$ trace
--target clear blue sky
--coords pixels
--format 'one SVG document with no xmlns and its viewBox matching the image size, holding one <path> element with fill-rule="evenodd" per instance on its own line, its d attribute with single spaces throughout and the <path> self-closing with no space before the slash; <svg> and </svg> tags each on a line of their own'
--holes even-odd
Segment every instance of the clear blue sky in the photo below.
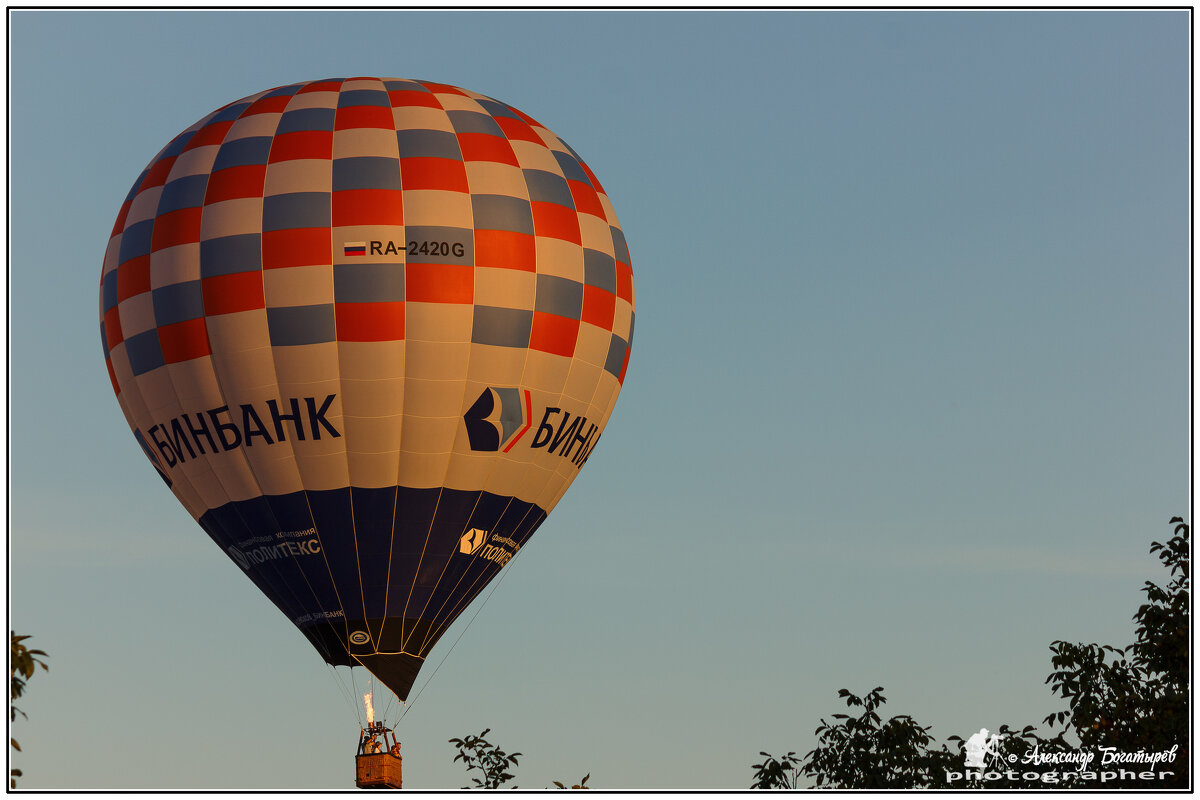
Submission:
<svg viewBox="0 0 1200 800">
<path fill-rule="evenodd" d="M 841 12 L 789 11 L 10 11 L 10 625 L 51 653 L 51 672 L 36 675 L 15 728 L 25 789 L 352 789 L 360 686 L 344 684 L 210 541 L 154 475 L 129 432 L 106 376 L 98 333 L 97 290 L 103 253 L 120 204 L 139 171 L 172 136 L 220 105 L 272 86 L 316 78 L 367 75 L 429 79 L 477 90 L 522 109 L 565 138 L 592 167 L 613 200 L 631 249 L 638 296 L 637 335 L 621 401 L 587 467 L 451 652 L 469 612 L 436 649 L 400 731 L 409 788 L 457 788 L 466 782 L 447 739 L 492 728 L 492 741 L 523 754 L 517 784 L 536 789 L 585 775 L 596 788 L 746 788 L 760 750 L 807 752 L 820 717 L 841 711 L 836 691 L 887 687 L 887 712 L 912 714 L 938 736 L 1033 723 L 1062 708 L 1044 685 L 1052 639 L 1128 644 L 1143 580 L 1161 578 L 1147 545 L 1170 534 L 1169 517 L 1190 514 L 1189 14 L 1185 11 Z"/>
</svg>

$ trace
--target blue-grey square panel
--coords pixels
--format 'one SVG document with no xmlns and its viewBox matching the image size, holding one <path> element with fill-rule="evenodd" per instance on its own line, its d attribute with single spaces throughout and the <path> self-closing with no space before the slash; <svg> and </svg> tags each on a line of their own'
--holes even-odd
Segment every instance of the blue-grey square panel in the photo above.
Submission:
<svg viewBox="0 0 1200 800">
<path fill-rule="evenodd" d="M 155 321 L 158 327 L 205 316 L 201 280 L 193 280 L 169 285 L 153 289 L 152 293 Z"/>
<path fill-rule="evenodd" d="M 270 307 L 266 308 L 269 334 L 272 346 L 283 346 L 304 345 L 332 341 L 336 339 L 334 304 L 321 304 L 319 305 L 283 307 Z"/>
<path fill-rule="evenodd" d="M 401 190 L 400 166 L 397 159 L 378 156 L 360 156 L 334 159 L 332 167 L 332 191 L 363 189 L 378 189 Z"/>
<path fill-rule="evenodd" d="M 263 165 L 267 164 L 272 137 L 248 137 L 225 142 L 220 146 L 212 168 L 214 172 L 225 168 L 250 165 Z"/>
<path fill-rule="evenodd" d="M 550 202 L 570 208 L 575 208 L 573 198 L 566 180 L 560 175 L 547 171 L 532 169 L 523 170 L 531 201 Z"/>
<path fill-rule="evenodd" d="M 620 377 L 620 372 L 629 348 L 628 343 L 620 337 L 614 334 L 611 340 L 609 352 L 605 362 L 604 369 L 615 376 Z"/>
<path fill-rule="evenodd" d="M 303 228 L 328 227 L 331 223 L 331 194 L 323 192 L 298 192 L 275 195 L 270 195 L 263 198 L 262 231 L 270 231 Z"/>
<path fill-rule="evenodd" d="M 535 311 L 550 313 L 576 320 L 580 320 L 583 300 L 583 284 L 566 278 L 545 274 L 537 274 L 535 305 Z"/>
<path fill-rule="evenodd" d="M 524 348 L 529 346 L 533 315 L 533 311 L 486 306 L 476 306 L 473 320 L 472 343 Z"/>
<path fill-rule="evenodd" d="M 335 110 L 330 108 L 303 108 L 285 111 L 281 116 L 276 129 L 276 134 L 306 131 L 333 131 L 335 123 Z"/>
<path fill-rule="evenodd" d="M 334 266 L 334 290 L 335 302 L 390 302 L 403 301 L 405 297 L 405 276 L 403 264 L 389 263 L 366 263 L 352 262 Z"/>
<path fill-rule="evenodd" d="M 530 203 L 525 199 L 503 195 L 494 195 L 476 194 L 471 196 L 473 211 L 474 225 L 477 230 L 497 230 L 523 233 L 534 235 L 534 226 Z"/>
<path fill-rule="evenodd" d="M 585 283 L 590 286 L 601 288 L 615 294 L 617 290 L 615 264 L 613 257 L 599 251 L 585 248 L 584 253 Z"/>
<path fill-rule="evenodd" d="M 126 351 L 133 374 L 138 375 L 151 371 L 165 363 L 156 327 L 129 337 L 124 340 Z"/>
<path fill-rule="evenodd" d="M 396 131 L 400 157 L 437 157 L 462 160 L 462 156 L 456 136 L 453 132 L 422 129 Z"/>
<path fill-rule="evenodd" d="M 241 234 L 204 240 L 200 241 L 200 270 L 202 278 L 252 271 L 262 271 L 261 246 L 261 234 L 253 234 Z"/>
</svg>

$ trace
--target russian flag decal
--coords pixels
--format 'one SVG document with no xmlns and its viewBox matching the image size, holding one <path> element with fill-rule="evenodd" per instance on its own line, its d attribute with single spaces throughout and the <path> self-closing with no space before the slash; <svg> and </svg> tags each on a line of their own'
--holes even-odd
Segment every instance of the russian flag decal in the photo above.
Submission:
<svg viewBox="0 0 1200 800">
<path fill-rule="evenodd" d="M 347 242 L 344 246 L 344 256 L 365 256 L 366 252 L 366 242 Z"/>
</svg>

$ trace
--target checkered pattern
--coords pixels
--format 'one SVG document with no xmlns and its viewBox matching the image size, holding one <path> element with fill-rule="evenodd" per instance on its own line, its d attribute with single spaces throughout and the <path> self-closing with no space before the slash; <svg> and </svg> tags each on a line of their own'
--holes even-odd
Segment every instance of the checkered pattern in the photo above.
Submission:
<svg viewBox="0 0 1200 800">
<path fill-rule="evenodd" d="M 471 453 L 460 423 L 463 412 L 487 385 L 529 388 L 542 405 L 571 407 L 603 428 L 625 376 L 634 324 L 634 291 L 628 248 L 607 196 L 588 166 L 562 140 L 524 113 L 491 98 L 444 84 L 407 80 L 356 78 L 289 85 L 247 97 L 212 113 L 172 140 L 140 175 L 122 205 L 104 259 L 100 289 L 101 338 L 113 387 L 135 433 L 186 413 L 294 397 L 338 395 L 327 417 L 345 436 L 209 454 L 181 463 L 173 488 L 195 517 L 226 502 L 267 494 L 349 486 L 449 486 L 521 497 L 550 511 L 576 470 L 540 453 Z"/>
</svg>

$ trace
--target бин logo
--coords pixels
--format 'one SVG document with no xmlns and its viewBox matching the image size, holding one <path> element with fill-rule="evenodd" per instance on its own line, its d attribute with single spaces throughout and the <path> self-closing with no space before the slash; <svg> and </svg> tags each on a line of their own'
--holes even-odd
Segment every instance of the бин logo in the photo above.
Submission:
<svg viewBox="0 0 1200 800">
<path fill-rule="evenodd" d="M 471 450 L 475 451 L 508 452 L 527 431 L 531 425 L 531 397 L 528 389 L 523 392 L 524 397 L 522 403 L 522 391 L 516 387 L 490 388 L 485 389 L 463 417 Z"/>
<path fill-rule="evenodd" d="M 464 554 L 474 554 L 486 541 L 488 537 L 488 532 L 484 530 L 476 528 L 471 528 L 460 537 L 459 551 Z"/>
</svg>

